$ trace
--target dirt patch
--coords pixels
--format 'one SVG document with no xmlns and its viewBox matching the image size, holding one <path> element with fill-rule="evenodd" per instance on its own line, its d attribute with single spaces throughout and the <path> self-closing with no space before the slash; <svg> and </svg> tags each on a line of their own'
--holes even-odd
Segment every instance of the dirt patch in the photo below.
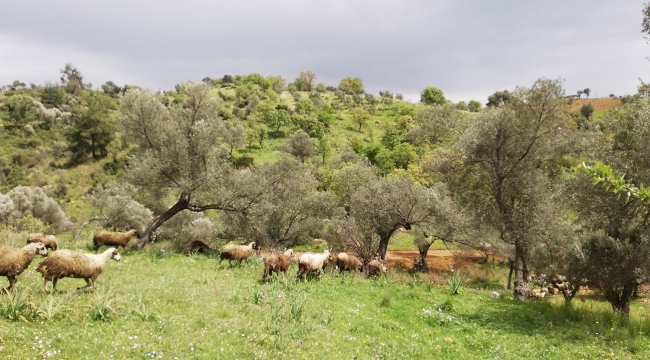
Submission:
<svg viewBox="0 0 650 360">
<path fill-rule="evenodd" d="M 430 250 L 427 255 L 427 259 L 430 269 L 436 271 L 447 271 L 459 269 L 474 265 L 476 261 L 485 258 L 484 254 L 474 250 Z M 400 269 L 412 269 L 416 260 L 419 259 L 419 252 L 415 250 L 390 250 L 387 253 L 386 262 L 387 268 Z"/>
</svg>

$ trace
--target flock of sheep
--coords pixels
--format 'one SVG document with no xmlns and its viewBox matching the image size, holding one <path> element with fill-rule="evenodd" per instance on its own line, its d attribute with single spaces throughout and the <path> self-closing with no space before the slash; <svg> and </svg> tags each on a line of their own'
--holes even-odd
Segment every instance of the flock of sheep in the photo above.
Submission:
<svg viewBox="0 0 650 360">
<path fill-rule="evenodd" d="M 279 274 L 283 272 L 286 278 L 288 269 L 295 260 L 298 264 L 298 269 L 297 276 L 305 280 L 308 274 L 313 272 L 317 274 L 317 280 L 324 274 L 323 268 L 330 263 L 337 267 L 340 273 L 346 271 L 350 272 L 363 271 L 363 264 L 359 259 L 352 255 L 342 252 L 335 254 L 331 253 L 328 248 L 321 253 L 304 253 L 297 256 L 291 248 L 281 253 L 276 253 L 272 250 L 264 259 L 264 269 L 263 278 L 265 279 L 275 273 Z M 236 260 L 240 262 L 249 258 L 255 250 L 259 250 L 258 246 L 254 241 L 246 245 L 238 245 L 228 244 L 221 248 L 220 253 L 220 263 L 224 260 L 228 260 L 230 266 L 232 260 Z M 367 275 L 374 276 L 382 272 L 386 272 L 386 267 L 383 261 L 376 258 L 368 263 Z M 190 251 L 195 251 L 200 252 L 210 248 L 200 241 L 195 241 L 190 246 Z"/>
<path fill-rule="evenodd" d="M 8 277 L 9 285 L 4 292 L 15 292 L 16 277 L 26 269 L 38 254 L 46 258 L 35 269 L 44 277 L 43 292 L 47 292 L 47 285 L 51 280 L 53 291 L 55 291 L 58 280 L 62 278 L 80 278 L 86 280 L 86 286 L 76 289 L 80 290 L 92 286 L 96 291 L 96 279 L 103 271 L 109 259 L 120 261 L 120 256 L 117 250 L 120 246 L 125 249 L 130 239 L 138 234 L 134 229 L 125 233 L 102 231 L 96 232 L 93 237 L 93 246 L 95 254 L 86 254 L 58 248 L 58 242 L 54 236 L 37 233 L 30 234 L 27 239 L 27 245 L 21 248 L 0 247 L 0 276 Z M 323 268 L 329 264 L 336 267 L 342 273 L 346 271 L 352 272 L 363 271 L 363 263 L 356 257 L 343 252 L 335 254 L 326 249 L 321 253 L 309 253 L 295 254 L 291 248 L 281 253 L 270 252 L 264 259 L 264 268 L 263 279 L 282 272 L 287 276 L 287 271 L 293 262 L 299 263 L 297 276 L 305 280 L 309 273 L 317 273 L 317 280 L 324 274 Z M 232 259 L 240 263 L 249 259 L 254 252 L 259 252 L 258 243 L 252 242 L 247 245 L 227 244 L 220 249 L 220 263 L 226 259 L 232 267 Z M 383 261 L 376 259 L 369 262 L 367 266 L 367 276 L 374 276 L 387 270 Z M 190 246 L 190 252 L 204 252 L 210 248 L 200 241 L 195 241 Z M 110 247 L 100 254 L 96 254 L 102 246 Z M 48 249 L 53 250 L 48 256 Z"/>
<path fill-rule="evenodd" d="M 36 270 L 41 273 L 44 279 L 44 286 L 43 291 L 47 293 L 47 284 L 51 281 L 55 292 L 58 279 L 67 277 L 74 278 L 83 278 L 86 282 L 86 286 L 78 289 L 78 290 L 93 286 L 93 290 L 96 290 L 95 280 L 103 271 L 106 263 L 111 259 L 120 261 L 120 256 L 116 248 L 120 246 L 125 248 L 128 242 L 136 233 L 132 231 L 125 233 L 117 233 L 101 231 L 96 233 L 93 238 L 95 254 L 86 254 L 64 249 L 58 249 L 58 243 L 54 235 L 45 235 L 41 233 L 33 233 L 28 236 L 27 245 L 21 248 L 0 247 L 0 276 L 6 276 L 9 281 L 9 286 L 3 290 L 9 292 L 15 292 L 16 277 L 22 273 L 31 263 L 37 254 L 47 258 L 39 264 Z M 101 246 L 112 246 L 100 254 L 96 254 Z M 53 251 L 48 257 L 48 249 Z"/>
</svg>

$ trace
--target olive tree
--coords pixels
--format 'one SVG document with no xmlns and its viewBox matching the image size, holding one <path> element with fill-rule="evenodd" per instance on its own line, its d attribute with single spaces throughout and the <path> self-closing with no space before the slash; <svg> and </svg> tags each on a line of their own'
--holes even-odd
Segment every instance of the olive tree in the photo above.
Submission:
<svg viewBox="0 0 650 360">
<path fill-rule="evenodd" d="M 445 224 L 448 220 L 447 208 L 444 204 L 452 200 L 442 195 L 438 188 L 426 188 L 405 176 L 396 176 L 394 177 L 372 180 L 363 185 L 351 196 L 351 213 L 357 223 L 362 229 L 366 229 L 365 239 L 371 240 L 370 233 L 378 237 L 377 250 L 381 258 L 385 260 L 388 244 L 391 237 L 398 228 L 403 227 L 408 230 L 415 225 L 429 230 L 433 236 L 440 238 L 446 238 L 445 231 L 439 232 L 432 230 L 446 228 Z"/>
<path fill-rule="evenodd" d="M 303 164 L 304 164 L 305 159 L 313 155 L 315 151 L 314 139 L 310 138 L 310 136 L 304 131 L 301 129 L 292 134 L 283 148 L 283 150 L 300 159 Z"/>
<path fill-rule="evenodd" d="M 171 195 L 177 198 L 175 203 L 152 221 L 141 235 L 135 248 L 143 248 L 151 238 L 152 232 L 182 210 L 201 212 L 210 209 L 228 211 L 243 211 L 254 202 L 259 193 L 254 187 L 235 185 L 243 175 L 233 170 L 227 161 L 220 140 L 222 136 L 222 124 L 217 115 L 219 100 L 211 95 L 211 87 L 204 83 L 188 83 L 182 86 L 186 97 L 183 103 L 167 108 L 149 91 L 138 89 L 129 89 L 122 100 L 122 111 L 121 126 L 128 139 L 137 143 L 138 147 L 134 156 L 130 159 L 126 175 L 130 182 L 147 190 L 161 199 Z"/>
<path fill-rule="evenodd" d="M 475 210 L 476 218 L 485 225 L 497 230 L 501 240 L 515 247 L 515 276 L 514 297 L 525 299 L 529 294 L 530 250 L 537 240 L 547 218 L 541 217 L 550 205 L 549 200 L 553 184 L 540 164 L 560 154 L 564 149 L 561 145 L 562 137 L 570 127 L 564 111 L 564 91 L 559 80 L 540 79 L 529 89 L 519 88 L 513 95 L 512 103 L 481 112 L 473 120 L 458 142 L 457 161 L 462 169 L 459 183 L 452 184 L 456 195 Z M 446 170 L 451 174 L 460 167 L 451 167 Z"/>
</svg>

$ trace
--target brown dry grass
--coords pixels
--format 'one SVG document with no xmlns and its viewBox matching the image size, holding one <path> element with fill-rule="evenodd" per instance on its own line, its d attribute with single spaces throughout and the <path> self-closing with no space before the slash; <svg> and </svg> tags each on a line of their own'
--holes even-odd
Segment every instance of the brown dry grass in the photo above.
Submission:
<svg viewBox="0 0 650 360">
<path fill-rule="evenodd" d="M 582 106 L 588 104 L 592 104 L 595 111 L 599 111 L 604 110 L 621 105 L 621 100 L 614 98 L 598 98 L 594 99 L 587 99 L 573 100 L 571 104 L 567 107 L 569 112 L 579 112 Z"/>
</svg>

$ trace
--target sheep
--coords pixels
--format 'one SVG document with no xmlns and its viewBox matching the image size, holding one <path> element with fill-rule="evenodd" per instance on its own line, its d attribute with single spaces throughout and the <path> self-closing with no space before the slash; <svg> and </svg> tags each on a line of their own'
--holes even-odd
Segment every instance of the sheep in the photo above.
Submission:
<svg viewBox="0 0 650 360">
<path fill-rule="evenodd" d="M 211 249 L 208 245 L 201 241 L 197 240 L 195 240 L 190 244 L 189 248 L 189 252 L 192 253 L 197 252 L 195 253 L 200 253 L 204 254 L 208 253 Z"/>
<path fill-rule="evenodd" d="M 126 246 L 131 238 L 134 236 L 138 236 L 137 230 L 133 229 L 125 233 L 116 232 L 100 231 L 96 232 L 93 237 L 93 242 L 95 253 L 96 255 L 100 247 L 105 246 L 110 246 L 118 248 L 121 246 L 126 251 Z"/>
<path fill-rule="evenodd" d="M 330 251 L 327 249 L 322 253 L 318 254 L 310 253 L 306 253 L 302 254 L 299 260 L 299 269 L 297 275 L 302 277 L 304 282 L 306 280 L 306 276 L 308 272 L 315 271 L 319 272 L 317 279 L 320 279 L 323 274 L 324 274 L 323 270 L 324 262 L 331 259 Z"/>
<path fill-rule="evenodd" d="M 99 254 L 86 254 L 75 252 L 68 250 L 59 250 L 54 252 L 38 265 L 36 271 L 41 273 L 44 278 L 44 283 L 43 292 L 47 294 L 47 283 L 52 280 L 53 288 L 53 292 L 56 292 L 56 287 L 58 279 L 67 277 L 76 278 L 83 278 L 86 282 L 86 286 L 77 288 L 78 291 L 92 286 L 94 291 L 96 291 L 96 279 L 103 271 L 106 263 L 110 258 L 120 262 L 121 258 L 116 248 L 112 247 Z"/>
<path fill-rule="evenodd" d="M 351 272 L 359 270 L 359 271 L 363 271 L 363 266 L 362 262 L 358 260 L 355 256 L 349 255 L 346 253 L 342 252 L 337 255 L 337 259 L 336 263 L 339 270 L 339 273 L 343 273 L 345 271 L 349 271 Z"/>
<path fill-rule="evenodd" d="M 54 235 L 46 235 L 42 233 L 30 233 L 27 239 L 27 244 L 40 242 L 48 248 L 54 251 L 58 250 L 58 243 Z"/>
<path fill-rule="evenodd" d="M 384 273 L 388 270 L 387 269 L 383 260 L 374 259 L 368 263 L 368 277 L 371 277 L 379 275 L 380 273 Z"/>
<path fill-rule="evenodd" d="M 271 276 L 273 272 L 279 274 L 284 271 L 285 277 L 287 276 L 287 272 L 293 260 L 293 249 L 289 249 L 284 251 L 284 253 L 280 254 L 270 253 L 264 260 L 265 265 L 263 279 L 265 279 L 269 276 Z"/>
<path fill-rule="evenodd" d="M 243 260 L 248 260 L 253 251 L 258 249 L 258 246 L 256 242 L 252 242 L 247 245 L 242 245 L 228 244 L 222 247 L 220 251 L 220 258 L 219 265 L 225 259 L 229 261 L 229 265 L 232 266 L 231 261 L 234 260 L 238 260 L 240 265 Z"/>
<path fill-rule="evenodd" d="M 35 242 L 36 243 L 31 243 L 21 248 L 0 247 L 0 276 L 6 276 L 9 282 L 9 287 L 3 290 L 7 292 L 14 292 L 15 290 L 14 286 L 17 281 L 16 276 L 20 275 L 30 264 L 36 255 L 48 256 L 47 248 L 41 243 Z"/>
<path fill-rule="evenodd" d="M 546 293 L 546 291 L 541 291 L 537 289 L 534 289 L 530 291 L 530 296 L 534 298 L 541 299 L 542 299 L 545 297 Z"/>
</svg>

